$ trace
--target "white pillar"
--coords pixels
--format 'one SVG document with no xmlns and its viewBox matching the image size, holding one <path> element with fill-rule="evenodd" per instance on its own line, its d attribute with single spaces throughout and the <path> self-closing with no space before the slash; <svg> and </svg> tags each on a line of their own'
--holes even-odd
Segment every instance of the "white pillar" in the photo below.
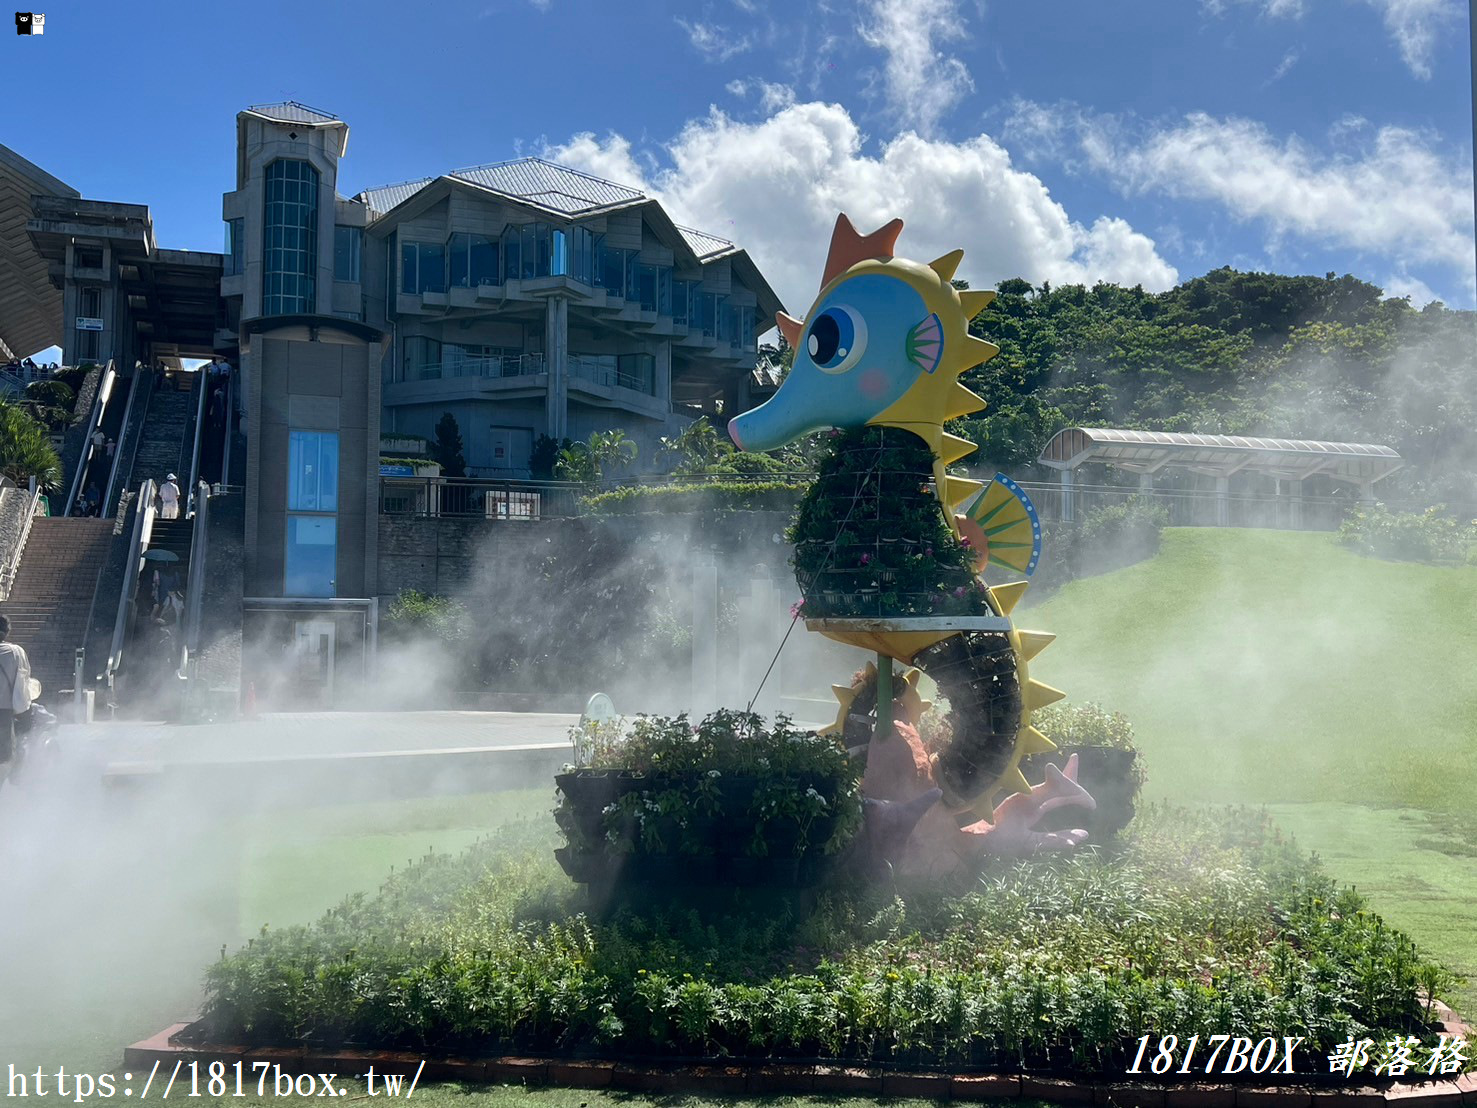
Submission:
<svg viewBox="0 0 1477 1108">
<path fill-rule="evenodd" d="M 1216 525 L 1225 527 L 1230 525 L 1229 484 L 1229 476 L 1218 476 L 1216 480 Z"/>
<path fill-rule="evenodd" d="M 1301 529 L 1303 525 L 1303 482 L 1300 478 L 1286 482 L 1289 495 L 1289 526 L 1294 529 Z"/>
<path fill-rule="evenodd" d="M 711 552 L 699 552 L 694 557 L 692 565 L 692 616 L 690 713 L 695 721 L 718 706 L 717 686 L 718 682 L 718 579 L 716 561 Z"/>
<path fill-rule="evenodd" d="M 1373 489 L 1373 482 L 1365 482 L 1360 484 L 1359 500 L 1363 503 L 1368 504 L 1372 504 L 1376 502 L 1376 498 Z"/>
<path fill-rule="evenodd" d="M 1140 472 L 1138 479 L 1138 488 L 1141 495 L 1147 496 L 1152 494 L 1153 490 L 1153 474 L 1149 472 Z"/>
<path fill-rule="evenodd" d="M 1074 518 L 1073 476 L 1074 472 L 1070 467 L 1060 471 L 1061 499 L 1061 519 L 1065 522 L 1072 522 Z"/>
</svg>

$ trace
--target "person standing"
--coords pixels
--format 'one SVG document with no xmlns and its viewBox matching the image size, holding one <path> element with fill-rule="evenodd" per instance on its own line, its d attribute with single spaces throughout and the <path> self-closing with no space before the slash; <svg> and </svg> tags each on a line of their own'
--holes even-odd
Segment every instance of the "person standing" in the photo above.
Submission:
<svg viewBox="0 0 1477 1108">
<path fill-rule="evenodd" d="M 15 717 L 31 707 L 30 664 L 25 650 L 17 644 L 8 641 L 10 623 L 7 616 L 0 614 L 0 780 L 4 777 L 14 756 L 15 730 Z"/>
<path fill-rule="evenodd" d="M 107 437 L 100 426 L 91 436 L 91 441 L 95 452 L 99 452 L 104 448 Z"/>
<path fill-rule="evenodd" d="M 179 512 L 180 491 L 175 474 L 170 473 L 159 489 L 159 495 L 161 503 L 160 515 L 162 519 L 171 520 L 178 518 Z"/>
<path fill-rule="evenodd" d="M 109 437 L 106 442 L 105 446 L 107 461 L 111 467 L 116 450 L 116 442 L 113 438 Z"/>
</svg>

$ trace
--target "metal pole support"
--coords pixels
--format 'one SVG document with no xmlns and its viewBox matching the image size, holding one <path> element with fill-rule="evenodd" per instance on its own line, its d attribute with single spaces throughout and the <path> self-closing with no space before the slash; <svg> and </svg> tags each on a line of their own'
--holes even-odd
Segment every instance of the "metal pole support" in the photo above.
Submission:
<svg viewBox="0 0 1477 1108">
<path fill-rule="evenodd" d="M 875 735 L 878 740 L 885 740 L 893 736 L 893 658 L 879 652 L 876 661 L 877 674 L 876 723 Z"/>
</svg>

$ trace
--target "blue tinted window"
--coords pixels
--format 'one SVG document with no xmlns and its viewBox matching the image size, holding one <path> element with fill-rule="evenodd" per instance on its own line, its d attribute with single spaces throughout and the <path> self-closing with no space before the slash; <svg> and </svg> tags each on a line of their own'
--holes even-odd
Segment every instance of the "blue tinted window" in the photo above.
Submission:
<svg viewBox="0 0 1477 1108">
<path fill-rule="evenodd" d="M 283 159 L 272 163 L 266 170 L 266 193 L 264 217 L 263 315 L 309 313 L 316 310 L 317 227 L 318 219 L 318 173 L 308 162 Z"/>
<path fill-rule="evenodd" d="M 293 511 L 336 512 L 338 485 L 338 434 L 333 432 L 291 431 L 289 438 L 289 469 L 288 510 Z"/>
<path fill-rule="evenodd" d="M 345 281 L 358 282 L 361 278 L 362 229 L 358 227 L 339 225 L 335 225 L 335 279 Z"/>
<path fill-rule="evenodd" d="M 336 595 L 336 518 L 332 516 L 308 516 L 288 515 L 287 522 L 284 592 L 286 596 L 309 597 L 331 597 Z"/>
</svg>

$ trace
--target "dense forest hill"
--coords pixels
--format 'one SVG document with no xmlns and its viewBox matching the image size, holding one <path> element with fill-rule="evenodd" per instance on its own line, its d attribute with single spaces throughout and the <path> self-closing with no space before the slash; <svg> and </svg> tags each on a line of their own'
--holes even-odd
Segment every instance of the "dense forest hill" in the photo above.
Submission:
<svg viewBox="0 0 1477 1108">
<path fill-rule="evenodd" d="M 967 374 L 963 381 L 988 401 L 988 409 L 949 428 L 981 445 L 969 468 L 1025 471 L 1057 429 L 1080 425 L 1364 442 L 1393 445 L 1407 461 L 1407 467 L 1379 486 L 1385 499 L 1458 505 L 1477 501 L 1477 312 L 1450 310 L 1438 302 L 1417 311 L 1405 298 L 1386 299 L 1381 288 L 1350 276 L 1286 276 L 1222 268 L 1158 294 L 1106 283 L 1037 288 L 1020 279 L 1001 282 L 995 303 L 975 320 L 970 330 L 1001 347 L 1000 355 Z"/>
</svg>

